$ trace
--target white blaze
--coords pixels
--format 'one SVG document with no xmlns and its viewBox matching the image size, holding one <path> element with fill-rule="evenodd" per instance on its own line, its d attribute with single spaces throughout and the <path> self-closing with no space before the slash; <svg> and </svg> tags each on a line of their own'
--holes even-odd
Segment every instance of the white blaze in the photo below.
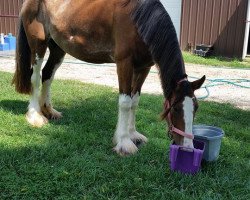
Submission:
<svg viewBox="0 0 250 200">
<path fill-rule="evenodd" d="M 193 117 L 194 107 L 192 98 L 188 97 L 185 97 L 183 104 L 184 115 L 185 129 L 185 133 L 192 134 L 193 134 L 192 130 L 193 122 Z M 193 140 L 188 138 L 184 137 L 184 142 L 183 144 L 184 146 L 193 148 Z"/>
</svg>

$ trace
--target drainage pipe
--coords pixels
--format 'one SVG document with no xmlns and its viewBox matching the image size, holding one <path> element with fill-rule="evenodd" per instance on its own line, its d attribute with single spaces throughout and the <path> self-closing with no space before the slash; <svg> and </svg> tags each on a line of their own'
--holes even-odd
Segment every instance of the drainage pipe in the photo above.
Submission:
<svg viewBox="0 0 250 200">
<path fill-rule="evenodd" d="M 248 45 L 249 45 L 250 45 L 250 44 L 248 44 L 249 39 L 250 22 L 250 0 L 248 0 L 248 5 L 247 14 L 246 25 L 245 32 L 244 43 L 243 50 L 242 59 L 246 59 L 245 58 L 247 54 Z"/>
</svg>

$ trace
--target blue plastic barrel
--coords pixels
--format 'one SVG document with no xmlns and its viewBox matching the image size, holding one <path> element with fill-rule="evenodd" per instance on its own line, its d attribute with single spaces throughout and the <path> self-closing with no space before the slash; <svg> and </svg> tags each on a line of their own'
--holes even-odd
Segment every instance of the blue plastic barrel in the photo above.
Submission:
<svg viewBox="0 0 250 200">
<path fill-rule="evenodd" d="M 10 32 L 4 39 L 5 43 L 9 44 L 9 50 L 15 50 L 16 48 L 16 37 L 14 37 Z"/>
</svg>

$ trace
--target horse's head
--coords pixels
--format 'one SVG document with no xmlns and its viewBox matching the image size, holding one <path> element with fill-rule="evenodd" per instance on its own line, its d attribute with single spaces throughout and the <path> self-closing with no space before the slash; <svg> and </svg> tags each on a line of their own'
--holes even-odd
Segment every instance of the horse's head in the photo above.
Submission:
<svg viewBox="0 0 250 200">
<path fill-rule="evenodd" d="M 168 121 L 169 134 L 173 139 L 176 144 L 181 145 L 188 147 L 193 147 L 193 136 L 192 132 L 193 120 L 196 112 L 198 108 L 198 103 L 196 98 L 193 92 L 201 87 L 205 80 L 205 75 L 202 78 L 193 82 L 189 82 L 186 78 L 178 82 L 170 98 L 166 99 L 165 106 L 165 111 L 163 117 Z"/>
</svg>

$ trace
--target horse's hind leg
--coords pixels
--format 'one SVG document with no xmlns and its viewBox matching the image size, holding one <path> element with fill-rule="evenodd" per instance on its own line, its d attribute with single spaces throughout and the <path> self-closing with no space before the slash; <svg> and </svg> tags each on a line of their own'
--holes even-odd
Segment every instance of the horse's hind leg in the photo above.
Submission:
<svg viewBox="0 0 250 200">
<path fill-rule="evenodd" d="M 40 109 L 39 100 L 39 88 L 41 79 L 40 74 L 44 56 L 46 51 L 47 45 L 46 43 L 38 40 L 32 40 L 34 41 L 30 41 L 31 51 L 31 61 L 33 72 L 32 71 L 31 81 L 32 89 L 31 96 L 28 108 L 28 113 L 27 111 L 26 117 L 27 121 L 32 125 L 36 127 L 40 127 L 47 123 L 48 122 L 47 118 L 43 116 Z"/>
<path fill-rule="evenodd" d="M 147 142 L 147 138 L 143 135 L 136 131 L 135 120 L 136 122 L 135 118 L 136 110 L 138 106 L 140 98 L 141 88 L 149 72 L 150 68 L 151 67 L 147 67 L 135 70 L 134 70 L 132 86 L 132 103 L 130 115 L 129 120 L 129 131 L 131 140 L 136 144 L 146 143 Z"/>
<path fill-rule="evenodd" d="M 56 71 L 59 67 L 64 59 L 65 53 L 53 40 L 49 40 L 49 45 L 50 53 L 49 58 L 45 66 L 42 71 L 42 87 L 40 101 L 41 110 L 44 115 L 49 119 L 58 119 L 62 117 L 61 113 L 52 108 L 50 88 Z"/>
<path fill-rule="evenodd" d="M 45 21 L 44 17 L 44 13 L 42 12 L 41 1 L 33 0 L 26 0 L 24 3 L 20 13 L 19 30 L 17 40 L 16 63 L 16 71 L 15 76 L 13 80 L 16 86 L 16 91 L 27 94 L 31 94 L 28 109 L 26 116 L 27 121 L 33 126 L 40 127 L 45 124 L 48 120 L 41 112 L 39 102 L 39 88 L 41 79 L 40 74 L 44 56 L 46 52 L 47 46 L 47 40 L 45 27 L 43 22 Z"/>
</svg>

